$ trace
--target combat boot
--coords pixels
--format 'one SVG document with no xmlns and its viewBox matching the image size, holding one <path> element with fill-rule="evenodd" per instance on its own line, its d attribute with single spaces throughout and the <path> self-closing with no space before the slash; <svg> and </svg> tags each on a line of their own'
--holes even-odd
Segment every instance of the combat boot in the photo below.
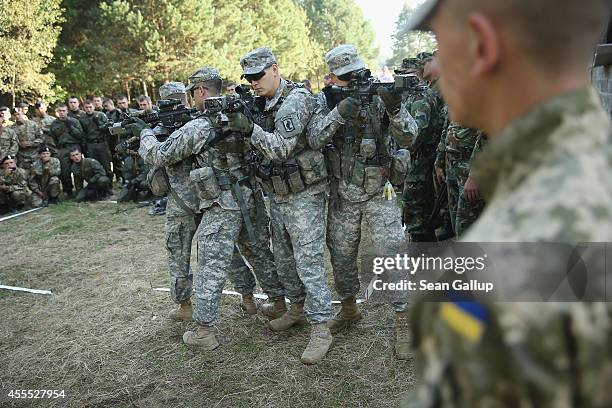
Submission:
<svg viewBox="0 0 612 408">
<path fill-rule="evenodd" d="M 333 337 L 326 323 L 317 323 L 312 325 L 310 340 L 301 357 L 302 364 L 316 364 L 322 361 L 331 346 L 333 342 Z"/>
<path fill-rule="evenodd" d="M 408 360 L 411 355 L 411 336 L 408 312 L 396 312 L 395 317 L 395 355 L 398 360 Z"/>
<path fill-rule="evenodd" d="M 335 315 L 333 319 L 328 322 L 328 326 L 332 334 L 335 334 L 347 328 L 352 324 L 360 320 L 361 320 L 362 316 L 357 306 L 356 300 L 357 299 L 353 296 L 347 299 L 342 300 L 341 310 Z"/>
<path fill-rule="evenodd" d="M 209 351 L 216 349 L 219 345 L 219 344 L 215 336 L 215 331 L 214 327 L 210 326 L 198 326 L 197 331 L 189 331 L 185 332 L 183 336 L 183 340 L 186 345 Z"/>
<path fill-rule="evenodd" d="M 286 302 L 284 297 L 277 297 L 279 298 L 270 299 L 270 301 L 260 306 L 260 310 L 263 314 L 271 319 L 276 319 L 280 317 L 287 312 Z"/>
<path fill-rule="evenodd" d="M 254 297 L 252 293 L 248 293 L 250 294 L 243 294 L 242 297 L 241 307 L 245 312 L 246 314 L 251 315 L 256 315 L 257 313 L 257 308 L 254 301 Z"/>
<path fill-rule="evenodd" d="M 190 299 L 180 302 L 179 307 L 171 311 L 168 316 L 171 320 L 180 321 L 192 321 L 193 309 L 192 303 Z"/>
<path fill-rule="evenodd" d="M 301 325 L 305 324 L 306 320 L 304 313 L 303 306 L 303 301 L 302 303 L 291 304 L 289 310 L 280 317 L 269 322 L 269 327 L 274 331 L 284 331 L 296 325 Z"/>
</svg>

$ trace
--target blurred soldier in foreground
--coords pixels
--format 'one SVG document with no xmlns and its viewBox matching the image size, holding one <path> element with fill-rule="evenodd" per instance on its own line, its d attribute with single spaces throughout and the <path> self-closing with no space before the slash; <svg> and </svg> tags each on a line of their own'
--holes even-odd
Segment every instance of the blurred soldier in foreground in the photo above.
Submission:
<svg viewBox="0 0 612 408">
<path fill-rule="evenodd" d="M 405 150 L 398 156 L 392 146 L 408 147 L 418 132 L 417 124 L 408 112 L 400 118 L 399 112 L 401 95 L 395 98 L 387 93 L 388 107 L 378 96 L 374 96 L 370 105 L 365 108 L 356 97 L 347 97 L 336 103 L 327 87 L 318 95 L 317 119 L 309 129 L 308 137 L 310 146 L 316 149 L 325 149 L 328 168 L 333 170 L 327 224 L 327 245 L 330 252 L 336 290 L 341 297 L 342 309 L 328 324 L 332 333 L 336 334 L 362 318 L 355 301 L 360 289 L 357 263 L 359 244 L 362 238 L 362 220 L 366 223 L 374 253 L 379 256 L 404 249 L 405 239 L 401 221 L 401 213 L 394 195 L 387 197 L 383 192 L 391 188 L 393 183 L 399 186 L 403 183 L 409 163 L 409 153 Z M 352 77 L 367 68 L 353 45 L 340 45 L 327 53 L 325 57 L 333 84 L 340 87 L 348 86 Z M 410 354 L 407 322 L 407 305 L 405 299 L 396 298 L 391 303 L 395 316 L 396 335 L 395 354 L 399 359 L 408 359 Z M 373 131 L 368 134 L 360 128 L 360 120 L 365 119 Z"/>
<path fill-rule="evenodd" d="M 55 203 L 59 197 L 61 183 L 59 177 L 61 173 L 61 168 L 59 159 L 52 157 L 49 147 L 44 146 L 39 149 L 39 158 L 32 167 L 29 181 L 29 185 L 33 195 L 32 201 L 34 206 L 46 206 L 50 203 Z"/>
<path fill-rule="evenodd" d="M 56 112 L 57 120 L 52 123 L 50 127 L 50 134 L 57 141 L 57 145 L 59 149 L 58 156 L 61 166 L 61 180 L 64 194 L 69 197 L 73 195 L 73 184 L 71 176 L 71 170 L 70 149 L 79 148 L 83 142 L 83 131 L 80 123 L 78 120 L 68 116 L 68 107 L 64 104 L 59 104 L 56 108 Z"/>
<path fill-rule="evenodd" d="M 38 150 L 43 142 L 43 136 L 41 128 L 33 121 L 28 120 L 22 110 L 15 110 L 14 115 L 15 124 L 11 128 L 14 130 L 18 137 L 19 145 L 19 150 L 17 156 L 17 162 L 19 167 L 29 172 L 30 169 L 33 163 L 38 157 Z"/>
<path fill-rule="evenodd" d="M 48 147 L 53 157 L 57 156 L 57 149 L 56 140 L 51 136 L 50 131 L 50 125 L 54 122 L 56 118 L 52 116 L 47 113 L 47 105 L 42 101 L 38 101 L 34 106 L 35 109 L 34 114 L 32 121 L 38 124 L 43 133 L 43 141 L 46 147 Z"/>
<path fill-rule="evenodd" d="M 442 90 L 449 107 L 451 119 L 465 126 L 481 129 L 489 136 L 489 143 L 470 169 L 488 204 L 479 219 L 461 239 L 468 242 L 532 242 L 576 244 L 583 242 L 612 242 L 612 190 L 609 118 L 590 82 L 588 69 L 596 43 L 610 15 L 610 2 L 606 0 L 566 0 L 561 4 L 556 0 L 429 0 L 417 12 L 413 27 L 434 30 L 438 40 Z M 419 407 L 611 407 L 612 402 L 609 386 L 612 382 L 612 310 L 609 303 L 550 303 L 493 302 L 477 295 L 476 301 L 465 303 L 462 315 L 452 312 L 455 303 L 423 302 L 414 307 L 414 344 L 419 352 L 419 378 L 422 384 L 409 397 L 404 405 Z M 537 275 L 539 270 L 546 269 L 549 258 L 525 257 L 517 267 Z M 474 330 L 466 330 L 458 316 L 468 316 Z"/>
<path fill-rule="evenodd" d="M 104 169 L 99 162 L 94 159 L 88 158 L 84 158 L 79 148 L 74 148 L 70 150 L 70 160 L 72 161 L 71 172 L 74 177 L 75 185 L 77 192 L 75 199 L 76 202 L 91 201 L 97 201 L 103 199 L 108 195 L 111 185 L 110 180 L 106 175 Z"/>
<path fill-rule="evenodd" d="M 333 337 L 326 324 L 332 317 L 331 297 L 325 277 L 324 259 L 327 176 L 325 161 L 322 152 L 309 148 L 306 135 L 307 128 L 316 108 L 316 101 L 306 89 L 282 78 L 276 59 L 269 48 L 259 48 L 246 54 L 240 61 L 245 79 L 251 83 L 262 104 L 253 118 L 241 113 L 228 114 L 228 129 L 249 136 L 252 145 L 264 158 L 258 165 L 257 173 L 263 188 L 270 198 L 271 225 L 274 256 L 279 276 L 291 302 L 290 310 L 278 318 L 270 321 L 270 328 L 275 331 L 285 331 L 296 325 L 304 324 L 307 318 L 311 325 L 311 338 L 300 360 L 306 364 L 316 364 L 322 360 L 331 346 Z"/>
<path fill-rule="evenodd" d="M 18 168 L 15 159 L 11 156 L 6 156 L 0 159 L 0 164 L 2 167 L 0 170 L 0 214 L 21 209 L 28 209 L 31 204 L 31 191 L 28 187 L 27 174 L 25 170 Z"/>
</svg>

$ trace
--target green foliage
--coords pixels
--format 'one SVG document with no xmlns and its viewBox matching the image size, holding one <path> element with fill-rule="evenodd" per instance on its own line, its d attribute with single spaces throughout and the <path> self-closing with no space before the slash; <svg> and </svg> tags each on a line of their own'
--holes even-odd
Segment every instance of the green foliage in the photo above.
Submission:
<svg viewBox="0 0 612 408">
<path fill-rule="evenodd" d="M 362 10 L 353 0 L 298 0 L 299 4 L 304 8 L 310 23 L 310 36 L 315 42 L 316 57 L 311 63 L 312 71 L 316 72 L 318 76 L 322 76 L 328 71 L 324 59 L 325 53 L 336 46 L 343 44 L 351 44 L 356 46 L 360 55 L 370 67 L 374 66 L 379 51 L 373 44 L 375 33 L 369 22 L 365 20 Z"/>
<path fill-rule="evenodd" d="M 396 22 L 395 27 L 393 51 L 393 55 L 387 62 L 388 67 L 396 67 L 401 65 L 402 59 L 406 58 L 415 57 L 418 53 L 426 51 L 432 52 L 437 48 L 437 44 L 435 38 L 432 34 L 424 32 L 405 32 L 405 28 L 415 10 L 406 4 L 403 8 Z"/>
<path fill-rule="evenodd" d="M 53 87 L 55 78 L 53 74 L 44 71 L 53 57 L 53 53 L 60 31 L 59 23 L 63 22 L 61 14 L 60 0 L 1 0 L 0 5 L 2 12 L 0 16 L 0 69 L 0 93 L 12 94 L 13 102 L 18 98 L 31 100 L 42 97 L 52 101 L 56 91 Z"/>
</svg>

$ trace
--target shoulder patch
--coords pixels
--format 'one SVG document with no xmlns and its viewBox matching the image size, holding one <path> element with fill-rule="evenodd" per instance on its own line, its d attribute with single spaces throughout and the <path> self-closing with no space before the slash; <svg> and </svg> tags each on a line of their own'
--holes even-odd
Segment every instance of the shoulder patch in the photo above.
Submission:
<svg viewBox="0 0 612 408">
<path fill-rule="evenodd" d="M 294 131 L 296 129 L 294 123 L 293 124 L 293 119 L 291 116 L 287 116 L 283 118 L 282 117 L 281 122 L 285 131 L 289 133 Z"/>
</svg>

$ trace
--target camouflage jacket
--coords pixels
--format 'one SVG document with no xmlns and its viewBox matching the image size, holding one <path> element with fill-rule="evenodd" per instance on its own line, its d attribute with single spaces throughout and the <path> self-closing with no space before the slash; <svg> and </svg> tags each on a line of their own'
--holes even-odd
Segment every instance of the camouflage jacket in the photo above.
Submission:
<svg viewBox="0 0 612 408">
<path fill-rule="evenodd" d="M 44 163 L 39 159 L 35 161 L 30 171 L 30 175 L 29 186 L 34 193 L 42 191 L 52 177 L 60 177 L 61 169 L 59 158 L 51 157 L 48 163 Z"/>
<path fill-rule="evenodd" d="M 25 191 L 29 192 L 28 184 L 27 175 L 26 171 L 18 167 L 13 173 L 6 174 L 4 170 L 0 168 L 0 186 L 3 186 L 3 191 L 10 193 L 17 191 Z"/>
<path fill-rule="evenodd" d="M 52 123 L 56 120 L 56 118 L 50 115 L 46 115 L 43 117 L 35 117 L 31 120 L 36 123 L 37 123 L 43 132 L 43 133 L 48 134 L 50 131 L 50 127 Z"/>
<path fill-rule="evenodd" d="M 74 118 L 68 117 L 65 121 L 59 119 L 53 122 L 50 127 L 50 132 L 52 136 L 57 142 L 57 147 L 63 148 L 69 145 L 81 145 L 83 136 L 83 131 L 80 122 Z"/>
<path fill-rule="evenodd" d="M 77 120 L 80 121 L 81 117 L 85 115 L 86 114 L 83 110 L 79 109 L 78 109 L 75 111 L 73 111 L 69 109 L 68 112 L 68 116 Z"/>
<path fill-rule="evenodd" d="M 263 155 L 265 161 L 281 166 L 288 160 L 295 159 L 297 155 L 312 150 L 309 145 L 306 134 L 317 105 L 316 100 L 309 91 L 281 78 L 280 86 L 273 98 L 265 100 L 265 106 L 254 114 L 254 126 L 250 141 L 251 145 Z M 326 180 L 309 186 L 302 193 L 295 194 L 290 191 L 287 195 L 273 194 L 277 202 L 288 202 L 292 197 L 303 194 L 316 194 L 326 191 L 327 185 Z"/>
<path fill-rule="evenodd" d="M 411 153 L 418 153 L 425 150 L 433 152 L 437 148 L 442 132 L 442 126 L 440 117 L 441 107 L 437 96 L 429 87 L 425 90 L 418 93 L 405 93 L 402 103 L 402 111 L 410 113 L 416 122 L 418 127 L 418 134 L 412 141 L 410 148 Z"/>
<path fill-rule="evenodd" d="M 327 149 L 326 158 L 333 177 L 339 181 L 339 194 L 344 198 L 353 202 L 364 202 L 380 192 L 368 194 L 363 187 L 350 182 L 351 172 L 354 167 L 355 160 L 361 159 L 360 148 L 362 141 L 362 137 L 356 124 L 346 123 L 339 113 L 337 107 L 332 107 L 331 112 L 325 95 L 322 91 L 317 98 L 317 106 L 314 118 L 308 129 L 308 144 L 314 149 Z M 396 152 L 398 147 L 404 149 L 409 147 L 418 133 L 418 126 L 410 113 L 406 111 L 391 115 L 387 113 L 383 102 L 379 97 L 375 96 L 369 108 L 368 120 L 370 120 L 375 139 L 377 156 L 380 161 L 389 164 Z M 344 143 L 347 139 L 351 143 Z"/>
<path fill-rule="evenodd" d="M 83 188 L 84 180 L 88 183 L 96 183 L 100 177 L 106 177 L 106 173 L 103 167 L 97 160 L 90 158 L 83 158 L 80 163 L 71 163 L 71 171 L 74 177 L 75 185 L 77 191 Z"/>
<path fill-rule="evenodd" d="M 7 155 L 16 156 L 18 152 L 19 148 L 18 137 L 12 128 L 8 127 L 0 127 L 0 158 Z"/>
<path fill-rule="evenodd" d="M 612 382 L 612 306 L 608 303 L 547 303 L 495 302 L 480 298 L 471 304 L 482 308 L 481 333 L 470 338 L 442 312 L 446 304 L 418 301 L 412 312 L 415 346 L 418 350 L 419 374 L 423 384 L 408 397 L 405 407 L 477 407 L 481 406 L 552 407 L 612 407 L 612 394 L 607 390 Z M 597 93 L 590 87 L 549 99 L 516 120 L 491 140 L 472 167 L 472 175 L 479 184 L 488 204 L 481 216 L 461 240 L 469 242 L 578 243 L 612 241 L 612 193 L 610 133 L 609 117 L 603 109 Z M 534 254 L 519 260 L 518 268 L 528 276 L 523 290 L 532 290 L 535 280 L 553 259 Z M 518 273 L 516 258 L 511 267 Z"/>
<path fill-rule="evenodd" d="M 26 142 L 30 145 L 24 148 L 20 146 L 18 154 L 18 160 L 21 161 L 25 160 L 32 161 L 36 160 L 39 148 L 43 142 L 43 136 L 41 128 L 33 121 L 29 120 L 23 123 L 16 123 L 11 127 L 17 135 L 20 143 Z"/>
<path fill-rule="evenodd" d="M 83 129 L 86 143 L 99 143 L 107 141 L 107 128 L 108 118 L 101 112 L 95 111 L 91 114 L 84 113 L 79 120 Z"/>
</svg>

